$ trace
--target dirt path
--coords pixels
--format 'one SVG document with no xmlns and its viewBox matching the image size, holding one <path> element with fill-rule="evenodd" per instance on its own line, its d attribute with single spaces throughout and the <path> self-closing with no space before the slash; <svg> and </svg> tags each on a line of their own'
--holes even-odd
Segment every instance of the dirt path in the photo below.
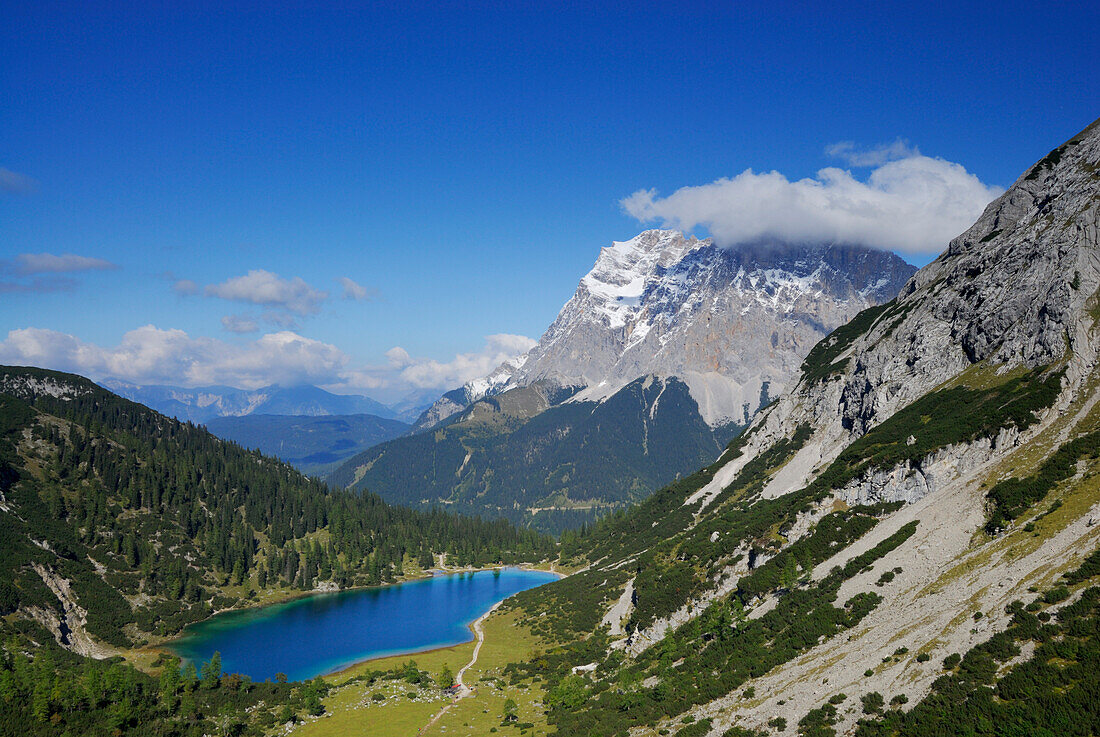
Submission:
<svg viewBox="0 0 1100 737">
<path fill-rule="evenodd" d="M 452 701 L 444 707 L 424 727 L 419 730 L 417 734 L 424 734 L 457 703 L 463 698 L 473 696 L 476 692 L 466 684 L 463 679 L 465 674 L 477 661 L 481 647 L 484 641 L 484 633 L 482 627 L 483 622 L 499 607 L 501 602 L 498 602 L 472 624 L 471 628 L 476 637 L 476 643 L 470 661 L 461 668 L 455 677 L 455 684 L 459 687 Z"/>
</svg>

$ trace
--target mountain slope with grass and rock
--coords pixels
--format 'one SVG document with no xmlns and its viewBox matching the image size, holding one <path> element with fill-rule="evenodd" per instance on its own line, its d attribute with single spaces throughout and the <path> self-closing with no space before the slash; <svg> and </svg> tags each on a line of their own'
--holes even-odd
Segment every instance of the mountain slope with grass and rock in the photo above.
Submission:
<svg viewBox="0 0 1100 737">
<path fill-rule="evenodd" d="M 640 505 L 563 541 L 563 560 L 582 569 L 561 582 L 517 596 L 511 613 L 551 644 L 539 662 L 513 664 L 514 680 L 545 689 L 550 721 L 561 733 L 618 735 L 897 734 L 1000 733 L 989 719 L 1001 720 L 1007 734 L 1089 734 L 1095 731 L 1100 569 L 1100 274 L 1100 120 L 1033 165 L 933 262 L 912 276 L 896 299 L 865 310 L 813 347 L 789 388 L 707 467 L 656 492 Z"/>
</svg>

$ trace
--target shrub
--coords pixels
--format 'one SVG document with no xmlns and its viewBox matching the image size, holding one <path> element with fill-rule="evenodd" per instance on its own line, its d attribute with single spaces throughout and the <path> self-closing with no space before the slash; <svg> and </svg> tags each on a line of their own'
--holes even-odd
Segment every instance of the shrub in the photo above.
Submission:
<svg viewBox="0 0 1100 737">
<path fill-rule="evenodd" d="M 1065 586 L 1059 586 L 1044 593 L 1042 598 L 1045 603 L 1050 604 L 1060 603 L 1070 597 L 1070 590 Z"/>
<path fill-rule="evenodd" d="M 861 697 L 861 701 L 862 709 L 864 714 L 870 714 L 879 713 L 884 705 L 884 697 L 878 692 L 871 692 Z"/>
<path fill-rule="evenodd" d="M 710 730 L 711 722 L 708 718 L 697 722 L 692 723 L 676 732 L 676 737 L 704 737 Z"/>
</svg>

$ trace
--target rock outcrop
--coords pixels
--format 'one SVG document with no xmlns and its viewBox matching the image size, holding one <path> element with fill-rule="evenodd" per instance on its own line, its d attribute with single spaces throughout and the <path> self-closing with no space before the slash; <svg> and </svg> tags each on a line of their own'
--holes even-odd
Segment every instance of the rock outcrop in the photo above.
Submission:
<svg viewBox="0 0 1100 737">
<path fill-rule="evenodd" d="M 941 256 L 917 273 L 902 289 L 895 303 L 876 314 L 865 329 L 847 337 L 848 345 L 834 357 L 826 377 L 806 373 L 761 421 L 743 456 L 746 460 L 805 423 L 816 430 L 801 454 L 802 481 L 849 443 L 918 398 L 979 363 L 1000 374 L 1066 362 L 1064 397 L 1074 395 L 1096 364 L 1100 346 L 1092 331 L 1100 303 L 1100 124 L 1095 123 L 1030 169 L 1001 197 L 989 205 L 976 223 L 952 242 Z"/>
</svg>

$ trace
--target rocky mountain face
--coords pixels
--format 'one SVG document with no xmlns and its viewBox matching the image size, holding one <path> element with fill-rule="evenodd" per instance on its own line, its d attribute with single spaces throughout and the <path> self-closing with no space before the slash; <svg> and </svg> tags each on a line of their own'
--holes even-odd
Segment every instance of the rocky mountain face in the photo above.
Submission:
<svg viewBox="0 0 1100 737">
<path fill-rule="evenodd" d="M 230 417 L 257 414 L 312 416 L 370 414 L 386 419 L 401 419 L 398 414 L 385 405 L 364 396 L 352 395 L 336 395 L 314 386 L 307 385 L 288 387 L 273 385 L 254 390 L 248 390 L 219 386 L 192 388 L 155 385 L 139 385 L 108 379 L 101 384 L 119 395 L 181 420 L 203 423 L 216 417 Z"/>
<path fill-rule="evenodd" d="M 791 433 L 801 423 L 815 428 L 814 436 L 799 456 L 799 465 L 808 471 L 922 395 L 968 370 L 985 369 L 997 375 L 1065 363 L 1065 397 L 1079 394 L 1093 369 L 1097 348 L 1093 332 L 1098 296 L 1091 286 L 1100 281 L 1095 214 L 1096 197 L 1095 154 L 1097 143 L 1093 127 L 1053 152 L 1022 176 L 1007 193 L 990 205 L 974 225 L 951 243 L 941 256 L 914 276 L 891 305 L 864 314 L 861 322 L 833 335 L 809 358 L 806 375 L 764 420 L 749 445 L 749 453 Z"/>
<path fill-rule="evenodd" d="M 1056 689 L 1043 671 L 1052 656 L 1043 638 L 1066 636 L 1077 647 L 1096 647 L 1095 639 L 1070 622 L 1095 614 L 1100 570 L 1100 408 L 1100 126 L 1100 120 L 1035 164 L 936 260 L 907 282 L 896 299 L 864 310 L 809 351 L 790 387 L 712 464 L 564 547 L 585 570 L 559 583 L 517 597 L 516 616 L 535 631 L 565 644 L 525 672 L 549 687 L 550 720 L 562 733 L 657 734 L 689 729 L 691 734 L 967 734 L 966 719 L 1007 719 L 1022 734 L 1059 733 L 1060 713 L 1072 713 L 1092 669 L 1072 655 Z"/>
<path fill-rule="evenodd" d="M 625 503 L 637 502 L 656 488 L 690 471 L 788 385 L 813 344 L 864 309 L 891 300 L 915 269 L 893 254 L 858 246 L 759 243 L 726 248 L 673 231 L 651 230 L 605 249 L 534 349 L 438 399 L 414 424 L 412 435 L 439 428 L 423 437 L 402 439 L 355 457 L 330 477 L 334 483 L 368 488 L 393 501 L 418 504 L 463 503 L 471 513 L 509 516 L 513 521 L 546 523 L 549 517 L 563 516 L 578 524 Z M 477 418 L 500 410 L 491 398 L 523 395 L 522 390 L 533 386 L 550 399 L 523 420 L 562 404 L 562 409 L 532 425 L 532 433 L 556 432 L 554 464 L 535 462 L 506 472 L 515 463 L 503 454 L 519 424 L 495 425 L 491 443 Z M 650 386 L 656 378 L 659 386 L 674 386 L 664 408 L 677 396 L 677 425 L 667 411 L 654 431 L 646 416 L 657 412 L 627 389 L 640 380 Z M 654 449 L 679 438 L 690 451 L 669 455 L 663 464 L 656 453 L 622 444 L 623 438 L 645 438 Z M 602 418 L 600 434 L 575 434 L 580 416 Z M 608 465 L 597 441 L 616 449 L 616 462 Z M 598 410 L 599 406 L 622 407 L 626 396 L 633 411 Z M 611 420 L 633 423 L 630 427 L 611 427 Z M 440 444 L 458 444 L 446 453 Z M 560 523 L 544 529 L 559 531 Z"/>
<path fill-rule="evenodd" d="M 893 254 L 857 246 L 762 243 L 726 248 L 673 231 L 651 230 L 603 249 L 593 267 L 536 346 L 528 354 L 443 397 L 418 421 L 418 429 L 427 427 L 481 397 L 543 380 L 582 389 L 576 400 L 602 399 L 643 375 L 675 376 L 688 385 L 704 419 L 713 426 L 732 422 L 744 425 L 759 407 L 786 388 L 808 350 L 829 331 L 851 319 L 860 310 L 892 299 L 915 269 Z"/>
</svg>

